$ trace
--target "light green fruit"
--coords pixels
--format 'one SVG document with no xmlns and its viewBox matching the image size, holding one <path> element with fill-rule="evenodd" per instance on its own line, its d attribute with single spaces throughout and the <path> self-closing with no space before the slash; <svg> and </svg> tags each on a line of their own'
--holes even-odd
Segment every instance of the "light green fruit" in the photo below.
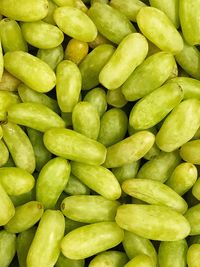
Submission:
<svg viewBox="0 0 200 267">
<path fill-rule="evenodd" d="M 199 7 L 200 1 L 198 0 L 180 0 L 179 3 L 179 13 L 181 25 L 182 30 L 184 37 L 188 44 L 193 45 L 199 45 L 200 43 L 200 26 L 199 19 L 200 11 Z"/>
<path fill-rule="evenodd" d="M 126 138 L 123 140 L 107 148 L 107 152 L 106 159 L 104 165 L 108 168 L 120 167 L 124 165 L 140 159 L 141 158 L 149 151 L 153 144 L 155 139 L 154 135 L 150 132 L 146 131 L 140 131 L 142 132 L 138 132 L 131 136 Z"/>
<path fill-rule="evenodd" d="M 126 113 L 122 110 L 117 108 L 113 108 L 104 113 L 104 114 L 101 119 L 100 125 L 100 129 L 98 137 L 98 141 L 105 145 L 106 147 L 114 144 L 120 141 L 124 138 L 127 131 L 128 119 Z"/>
<path fill-rule="evenodd" d="M 0 255 L 0 266 L 3 267 L 8 267 L 12 261 L 16 252 L 16 235 L 8 232 L 4 230 L 1 230 L 0 233 L 0 248 L 1 246 Z"/>
<path fill-rule="evenodd" d="M 53 128 L 45 132 L 44 137 L 44 143 L 47 149 L 52 153 L 56 155 L 67 159 L 85 163 L 93 165 L 101 165 L 105 161 L 106 153 L 106 148 L 100 143 L 87 137 L 72 130 L 61 128 L 55 129 L 57 128 Z"/>
<path fill-rule="evenodd" d="M 200 81 L 192 78 L 186 77 L 177 77 L 175 78 L 174 78 L 170 81 L 176 82 L 180 85 L 184 92 L 184 99 L 194 98 L 199 99 L 200 99 Z"/>
<path fill-rule="evenodd" d="M 56 113 L 45 105 L 37 103 L 26 102 L 24 103 L 16 104 L 9 108 L 8 113 L 8 120 L 15 123 L 28 127 L 32 128 L 39 131 L 44 132 L 48 130 L 48 129 L 60 127 L 65 127 L 65 123 L 61 117 Z"/>
<path fill-rule="evenodd" d="M 104 197 L 100 196 L 94 196 L 86 195 L 82 196 L 78 195 L 80 196 L 74 196 L 66 197 L 63 201 L 61 205 L 61 210 L 65 216 L 71 219 L 72 220 L 81 222 L 86 223 L 91 223 L 107 221 L 114 221 L 116 214 L 118 206 L 120 205 L 119 202 L 106 199 Z"/>
<path fill-rule="evenodd" d="M 75 0 L 53 0 L 54 3 L 59 6 L 75 6 Z"/>
<path fill-rule="evenodd" d="M 90 8 L 88 12 L 89 17 L 92 19 L 96 26 L 99 32 L 105 37 L 112 42 L 118 44 L 121 42 L 124 37 L 131 33 L 136 31 L 134 27 L 125 15 L 121 13 L 121 12 L 106 4 L 100 3 L 94 3 Z"/>
<path fill-rule="evenodd" d="M 82 77 L 82 89 L 88 90 L 93 88 L 99 84 L 99 74 L 102 69 L 114 53 L 115 49 L 112 45 L 108 44 L 101 44 L 92 50 L 85 58 L 80 64 L 79 66 Z"/>
<path fill-rule="evenodd" d="M 111 90 L 119 88 L 127 79 L 138 65 L 142 63 L 146 56 L 148 51 L 148 44 L 146 39 L 141 34 L 137 33 L 133 33 L 128 35 L 122 40 L 114 53 L 105 66 L 104 66 L 99 75 L 99 80 L 106 88 Z"/>
<path fill-rule="evenodd" d="M 98 87 L 89 91 L 84 98 L 83 101 L 85 101 L 89 102 L 95 106 L 98 112 L 100 117 L 104 114 L 107 109 L 106 94 L 103 88 Z"/>
<path fill-rule="evenodd" d="M 58 64 L 56 72 L 57 78 L 56 91 L 58 104 L 62 112 L 72 112 L 74 107 L 78 103 L 80 95 L 81 87 L 81 81 L 82 83 L 81 75 L 80 71 L 76 64 L 68 60 L 63 60 L 65 61 L 62 61 Z"/>
<path fill-rule="evenodd" d="M 3 132 L 3 139 L 7 146 L 16 166 L 25 170 L 32 174 L 35 169 L 35 160 L 34 151 L 31 143 L 28 137 L 24 131 L 18 125 L 14 123 L 9 122 L 3 125 L 2 124 Z"/>
<path fill-rule="evenodd" d="M 129 231 L 134 233 L 142 237 L 154 240 L 165 241 L 174 241 L 182 239 L 189 235 L 190 231 L 190 225 L 184 216 L 170 208 L 165 206 L 157 205 L 126 204 L 119 207 L 117 212 L 116 219 L 117 224 L 122 228 Z"/>
<path fill-rule="evenodd" d="M 192 77 L 198 80 L 200 79 L 200 75 L 199 71 L 200 69 L 199 65 L 200 59 L 200 53 L 198 49 L 194 46 L 189 45 L 185 42 L 184 41 L 184 46 L 181 52 L 178 53 L 175 57 L 177 62 L 182 68 L 184 70 Z"/>
<path fill-rule="evenodd" d="M 181 159 L 178 151 L 174 151 L 169 153 L 163 152 L 161 152 L 156 156 L 144 164 L 143 165 L 140 169 L 137 175 L 138 178 L 149 179 L 155 180 L 159 181 L 163 183 L 171 176 L 176 166 L 180 163 Z"/>
<path fill-rule="evenodd" d="M 48 49 L 39 49 L 37 53 L 37 57 L 45 62 L 54 70 L 55 70 L 58 64 L 63 60 L 64 56 L 64 51 L 62 45 L 60 45 L 54 48 Z"/>
<path fill-rule="evenodd" d="M 88 42 L 93 42 L 97 35 L 97 29 L 93 22 L 92 21 L 84 12 L 77 8 L 65 6 L 64 7 L 60 7 L 55 10 L 54 15 L 54 19 L 59 28 L 66 34 L 71 37 L 81 41 Z"/>
<path fill-rule="evenodd" d="M 0 182 L 4 188 L 7 193 L 12 196 L 18 196 L 26 193 L 33 189 L 33 188 L 35 184 L 35 180 L 33 176 L 27 171 L 23 169 L 15 167 L 4 167 L 0 168 Z"/>
<path fill-rule="evenodd" d="M 55 74 L 51 68 L 44 62 L 38 58 L 32 55 L 22 51 L 14 51 L 12 52 L 8 52 L 4 57 L 4 63 L 5 69 L 18 79 L 23 82 L 32 89 L 37 91 L 40 92 L 47 92 L 51 90 L 55 86 L 56 82 L 56 78 Z"/>
<path fill-rule="evenodd" d="M 32 267 L 39 266 L 41 267 L 54 266 L 59 256 L 60 250 L 60 244 L 62 237 L 63 239 L 65 225 L 64 218 L 61 212 L 57 210 L 46 210 L 41 219 L 30 247 L 27 257 L 27 267 Z"/>
<path fill-rule="evenodd" d="M 122 187 L 123 191 L 129 195 L 133 197 L 137 198 L 150 204 L 154 204 L 167 206 L 183 214 L 185 213 L 188 207 L 187 204 L 183 198 L 179 196 L 176 192 L 166 185 L 158 181 L 156 181 L 148 179 L 142 179 L 136 178 L 138 179 L 130 179 L 123 182 Z"/>
<path fill-rule="evenodd" d="M 27 230 L 37 223 L 40 219 L 42 216 L 44 210 L 43 207 L 42 203 L 35 201 L 30 201 L 32 202 L 27 202 L 27 203 L 17 207 L 15 211 L 15 214 L 8 223 L 4 226 L 7 231 L 11 233 L 19 233 Z"/>
<path fill-rule="evenodd" d="M 72 113 L 72 117 L 73 129 L 77 132 L 82 134 L 90 138 L 95 140 L 97 139 L 99 135 L 100 125 L 100 118 L 96 108 L 92 105 L 94 104 L 84 101 L 80 101 L 82 102 L 77 103 L 74 108 Z"/>
<path fill-rule="evenodd" d="M 160 149 L 166 152 L 170 152 L 178 148 L 188 141 L 194 136 L 200 125 L 200 102 L 196 99 L 189 99 L 182 102 L 175 108 L 173 110 L 168 116 L 165 120 L 156 136 L 156 143 Z"/>
<path fill-rule="evenodd" d="M 119 0 L 111 0 L 110 3 L 111 6 L 116 9 L 123 13 L 128 19 L 134 22 L 136 22 L 136 18 L 137 14 L 142 7 L 146 6 L 142 1 L 136 0 L 125 0 L 127 1 Z"/>
<path fill-rule="evenodd" d="M 27 267 L 26 260 L 28 252 L 29 249 L 33 239 L 36 231 L 36 227 L 34 227 L 20 233 L 19 234 L 17 237 L 17 256 L 19 264 L 20 267 Z"/>
<path fill-rule="evenodd" d="M 178 29 L 180 25 L 179 18 L 179 0 L 150 0 L 150 4 L 151 6 L 161 10 L 164 12 L 173 23 L 176 28 Z"/>
<path fill-rule="evenodd" d="M 15 213 L 15 209 L 13 204 L 2 185 L 0 183 L 0 211 L 1 209 L 0 218 L 0 225 L 2 226 L 8 223 L 9 220 L 13 217 Z"/>
<path fill-rule="evenodd" d="M 169 77 L 173 70 L 175 62 L 173 55 L 171 53 L 163 52 L 158 52 L 146 58 L 134 71 L 125 82 L 122 86 L 122 92 L 127 100 L 132 101 L 139 99 L 147 95 L 157 88 L 161 86 Z"/>
<path fill-rule="evenodd" d="M 200 234 L 200 204 L 198 204 L 194 206 L 190 208 L 189 208 L 185 215 L 186 219 L 189 221 L 191 228 L 190 235 L 196 235 Z"/>
<path fill-rule="evenodd" d="M 68 161 L 62 158 L 57 157 L 47 162 L 42 169 L 39 174 L 36 185 L 36 199 L 41 202 L 44 206 L 45 209 L 53 209 L 55 206 L 68 181 L 71 169 L 70 165 Z"/>
<path fill-rule="evenodd" d="M 141 8 L 137 16 L 137 21 L 139 28 L 144 35 L 145 36 L 153 43 L 162 50 L 167 52 L 171 52 L 172 54 L 176 54 L 180 52 L 183 48 L 183 41 L 181 36 L 173 24 L 163 11 L 160 11 L 159 9 L 152 7 L 145 7 Z"/>
<path fill-rule="evenodd" d="M 177 267 L 186 267 L 186 259 L 188 247 L 187 243 L 185 239 L 182 240 L 170 242 L 161 242 L 159 247 L 158 256 L 159 266 L 162 267 L 168 267 L 172 266 Z"/>
<path fill-rule="evenodd" d="M 131 259 L 128 263 L 123 266 L 125 267 L 153 267 L 153 265 L 152 261 L 150 257 L 144 254 L 138 254 L 135 258 Z"/>
<path fill-rule="evenodd" d="M 42 49 L 49 49 L 54 48 L 61 44 L 62 43 L 64 39 L 64 35 L 62 31 L 57 27 L 53 25 L 47 23 L 43 21 L 38 21 L 36 22 L 26 22 L 21 24 L 21 27 L 23 35 L 26 41 L 33 46 Z"/>
<path fill-rule="evenodd" d="M 179 84 L 175 83 L 169 82 L 160 87 L 144 97 L 134 105 L 130 113 L 129 122 L 132 127 L 137 130 L 148 129 L 154 126 L 167 116 L 168 113 L 180 103 L 183 98 L 183 91 Z"/>
<path fill-rule="evenodd" d="M 23 103 L 24 102 L 29 102 L 42 104 L 53 110 L 54 112 L 59 113 L 59 108 L 56 100 L 55 100 L 43 93 L 38 92 L 34 90 L 33 90 L 24 84 L 22 82 L 18 87 L 18 93 Z"/>
<path fill-rule="evenodd" d="M 37 21 L 44 18 L 48 13 L 48 1 L 46 0 L 32 0 L 28 1 L 24 0 L 2 0 L 0 3 L 0 14 L 1 14 L 12 19 L 19 21 Z"/>
<path fill-rule="evenodd" d="M 198 173 L 197 172 L 197 168 L 191 163 L 184 163 L 186 162 L 179 164 L 174 170 L 172 174 L 168 180 L 167 180 L 166 184 L 170 187 L 176 192 L 180 195 L 182 195 L 186 193 L 194 184 L 196 182 Z"/>
<path fill-rule="evenodd" d="M 110 267 L 118 267 L 123 266 L 127 263 L 128 259 L 125 253 L 120 251 L 117 251 L 112 250 L 104 252 L 103 252 L 94 257 L 90 262 L 88 266 L 89 267 L 99 267 L 97 266 L 105 267 L 109 266 Z"/>
<path fill-rule="evenodd" d="M 116 178 L 111 171 L 101 166 L 93 166 L 88 164 L 75 162 L 72 162 L 71 165 L 72 169 L 72 173 L 86 185 L 93 190 L 104 197 L 110 200 L 114 200 L 118 199 L 121 195 L 121 189 L 119 184 Z"/>
<path fill-rule="evenodd" d="M 16 51 L 20 50 L 26 52 L 28 51 L 28 47 L 26 42 L 23 37 L 21 29 L 17 22 L 8 18 L 4 18 L 4 19 L 0 21 L 0 30 L 2 46 L 4 51 L 4 53 L 11 51 Z"/>
<path fill-rule="evenodd" d="M 195 164 L 200 165 L 200 155 L 199 151 L 200 145 L 200 139 L 196 139 L 198 140 L 193 140 L 188 142 L 184 144 L 183 145 L 180 150 L 180 154 L 183 159 L 184 160 L 191 163 Z"/>
<path fill-rule="evenodd" d="M 200 249 L 200 244 L 194 244 L 190 246 L 187 253 L 187 261 L 188 267 L 198 267 L 199 265 Z"/>
<path fill-rule="evenodd" d="M 154 267 L 158 266 L 157 265 L 157 253 L 153 245 L 150 240 L 147 239 L 130 232 L 126 231 L 125 230 L 124 235 L 123 246 L 126 253 L 130 260 L 140 254 L 144 254 L 150 257 L 152 261 Z"/>
<path fill-rule="evenodd" d="M 124 237 L 124 233 L 122 229 L 114 222 L 102 222 L 88 225 L 80 227 L 72 231 L 66 235 L 63 239 L 61 243 L 61 249 L 63 254 L 67 257 L 71 259 L 84 259 L 88 257 L 92 256 L 98 253 L 109 249 L 118 245 L 122 241 Z"/>
<path fill-rule="evenodd" d="M 120 108 L 124 107 L 127 103 L 129 101 L 127 101 L 122 93 L 122 92 L 121 88 L 119 88 L 112 90 L 108 90 L 107 93 L 106 97 L 107 101 L 107 103 L 111 106 L 118 108 Z"/>
</svg>

